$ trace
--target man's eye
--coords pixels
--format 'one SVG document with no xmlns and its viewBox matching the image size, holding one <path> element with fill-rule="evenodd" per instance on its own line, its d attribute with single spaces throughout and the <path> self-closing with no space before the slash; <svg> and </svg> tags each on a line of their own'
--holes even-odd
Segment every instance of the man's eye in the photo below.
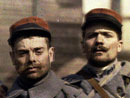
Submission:
<svg viewBox="0 0 130 98">
<path fill-rule="evenodd" d="M 25 51 L 21 51 L 17 53 L 19 56 L 23 56 L 27 54 L 27 52 Z"/>
<path fill-rule="evenodd" d="M 36 55 L 39 55 L 43 53 L 43 50 L 39 50 L 35 51 Z"/>
<path fill-rule="evenodd" d="M 104 36 L 108 38 L 114 37 L 110 34 L 106 33 L 105 33 L 104 32 Z"/>
<path fill-rule="evenodd" d="M 97 33 L 92 33 L 94 34 L 89 34 L 85 37 L 89 39 L 92 38 L 93 38 L 97 36 Z"/>
</svg>

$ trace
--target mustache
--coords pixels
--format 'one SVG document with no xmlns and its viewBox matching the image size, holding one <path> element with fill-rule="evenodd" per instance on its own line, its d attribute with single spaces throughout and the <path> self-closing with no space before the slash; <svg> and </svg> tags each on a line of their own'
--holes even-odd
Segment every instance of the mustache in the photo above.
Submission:
<svg viewBox="0 0 130 98">
<path fill-rule="evenodd" d="M 31 69 L 34 68 L 40 68 L 42 67 L 37 64 L 31 63 L 32 64 L 28 63 L 24 66 L 26 66 L 25 70 Z"/>
<path fill-rule="evenodd" d="M 94 51 L 104 51 L 104 52 L 108 51 L 109 48 L 106 47 L 102 45 L 96 45 L 98 46 L 94 46 L 92 50 L 92 51 L 96 52 Z"/>
</svg>

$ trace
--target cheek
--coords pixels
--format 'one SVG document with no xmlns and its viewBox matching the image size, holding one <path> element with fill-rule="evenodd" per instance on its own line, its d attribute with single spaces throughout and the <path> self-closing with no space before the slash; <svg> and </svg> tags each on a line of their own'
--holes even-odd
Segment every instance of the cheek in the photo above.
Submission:
<svg viewBox="0 0 130 98">
<path fill-rule="evenodd" d="M 38 57 L 37 62 L 38 63 L 45 66 L 49 61 L 49 57 L 47 53 L 46 55 L 42 55 Z"/>
<path fill-rule="evenodd" d="M 16 65 L 24 65 L 26 62 L 26 57 L 19 57 L 21 58 L 16 58 L 15 61 Z"/>
<path fill-rule="evenodd" d="M 94 45 L 95 41 L 94 37 L 93 39 L 88 40 L 87 39 L 85 43 L 86 47 L 86 50 L 91 50 L 91 49 Z"/>
<path fill-rule="evenodd" d="M 24 72 L 25 68 L 25 66 L 20 63 L 17 63 L 20 65 L 15 65 L 15 67 L 16 71 L 20 74 Z"/>
<path fill-rule="evenodd" d="M 92 46 L 96 43 L 95 42 L 96 38 L 90 38 L 92 39 L 87 39 L 86 42 L 87 45 L 91 47 Z"/>
<path fill-rule="evenodd" d="M 26 60 L 25 58 L 19 58 L 15 59 L 15 67 L 18 73 L 22 72 L 25 68 Z"/>
<path fill-rule="evenodd" d="M 113 43 L 109 45 L 110 49 L 111 50 L 113 50 L 110 52 L 115 53 L 118 51 L 118 43 L 116 42 L 114 43 Z"/>
<path fill-rule="evenodd" d="M 39 64 L 39 65 L 41 68 L 40 72 L 42 73 L 46 73 L 50 68 L 51 66 L 49 58 L 49 56 L 44 56 L 46 57 L 39 58 L 39 62 L 38 60 Z"/>
</svg>

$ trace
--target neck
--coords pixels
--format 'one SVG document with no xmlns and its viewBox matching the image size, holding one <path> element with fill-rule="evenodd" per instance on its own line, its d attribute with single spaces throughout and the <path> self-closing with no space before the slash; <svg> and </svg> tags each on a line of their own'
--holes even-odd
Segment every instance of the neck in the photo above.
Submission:
<svg viewBox="0 0 130 98">
<path fill-rule="evenodd" d="M 92 59 L 88 60 L 88 64 L 89 64 L 95 67 L 102 68 L 108 66 L 117 60 L 117 58 L 115 58 L 109 61 L 101 61 L 97 60 L 99 61 L 94 60 L 90 60 Z"/>
<path fill-rule="evenodd" d="M 88 67 L 91 67 L 89 68 L 94 69 L 92 70 L 96 73 L 100 73 L 107 69 L 111 68 L 111 67 L 117 63 L 117 59 L 114 60 L 114 61 L 108 64 L 104 65 L 96 65 L 96 66 L 92 64 L 94 63 L 89 63 L 88 61 Z M 100 66 L 100 67 L 99 68 L 99 66 Z M 102 66 L 104 67 L 101 67 Z"/>
<path fill-rule="evenodd" d="M 18 82 L 21 87 L 23 87 L 23 89 L 27 89 L 32 87 L 33 86 L 37 85 L 41 83 L 40 81 L 45 80 L 48 74 L 47 72 L 46 74 L 39 78 L 35 79 L 26 78 L 21 76 L 19 77 L 19 81 Z"/>
</svg>

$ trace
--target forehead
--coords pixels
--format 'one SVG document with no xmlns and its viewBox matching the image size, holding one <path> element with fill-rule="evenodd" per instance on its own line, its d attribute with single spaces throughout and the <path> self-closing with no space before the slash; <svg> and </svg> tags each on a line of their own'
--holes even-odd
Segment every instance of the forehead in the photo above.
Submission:
<svg viewBox="0 0 130 98">
<path fill-rule="evenodd" d="M 47 38 L 38 36 L 32 36 L 34 37 L 30 37 L 24 38 L 22 37 L 16 40 L 15 44 L 15 48 L 18 48 L 16 49 L 21 48 L 30 48 L 43 47 L 47 47 L 47 40 L 46 42 Z"/>
</svg>

